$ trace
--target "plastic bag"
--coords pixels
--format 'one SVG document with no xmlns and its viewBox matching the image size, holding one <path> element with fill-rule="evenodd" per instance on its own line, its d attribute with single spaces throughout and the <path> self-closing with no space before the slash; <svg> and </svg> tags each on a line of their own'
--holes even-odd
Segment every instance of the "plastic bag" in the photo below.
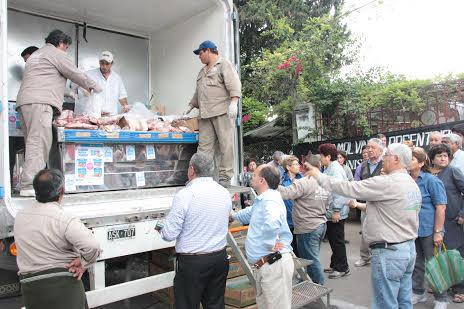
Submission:
<svg viewBox="0 0 464 309">
<path fill-rule="evenodd" d="M 88 97 L 88 99 L 86 103 L 85 104 L 83 114 L 88 116 L 91 117 L 100 118 L 101 116 L 102 108 L 103 104 L 103 100 L 102 96 L 99 95 L 92 92 Z"/>
<path fill-rule="evenodd" d="M 451 276 L 453 280 L 454 285 L 460 283 L 464 281 L 464 258 L 463 258 L 458 250 L 447 250 L 447 255 L 451 273 Z"/>
<path fill-rule="evenodd" d="M 155 118 L 155 114 L 147 108 L 144 104 L 139 102 L 135 102 L 131 107 L 131 109 L 124 115 L 133 118 L 138 118 L 148 120 L 153 119 Z"/>
<path fill-rule="evenodd" d="M 425 271 L 426 269 L 425 277 L 431 288 L 438 293 L 443 293 L 451 287 L 459 283 L 464 281 L 464 261 L 458 250 L 447 250 L 444 244 L 442 249 L 439 253 L 435 247 L 435 256 L 427 261 L 425 265 Z"/>
</svg>

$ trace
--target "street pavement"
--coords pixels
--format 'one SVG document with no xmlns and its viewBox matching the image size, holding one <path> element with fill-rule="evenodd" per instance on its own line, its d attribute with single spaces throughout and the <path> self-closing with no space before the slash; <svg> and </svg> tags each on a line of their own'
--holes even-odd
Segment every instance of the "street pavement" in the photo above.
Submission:
<svg viewBox="0 0 464 309">
<path fill-rule="evenodd" d="M 346 237 L 350 242 L 347 246 L 348 261 L 351 269 L 351 275 L 340 279 L 326 279 L 326 285 L 334 290 L 331 295 L 331 304 L 341 309 L 360 309 L 369 308 L 371 298 L 370 275 L 370 267 L 355 267 L 354 264 L 359 258 L 360 230 L 360 223 L 349 223 L 345 225 L 345 231 Z M 131 299 L 100 307 L 100 309 L 125 309 L 129 308 L 138 309 L 166 309 L 170 307 L 160 303 L 153 298 L 151 294 L 147 294 Z M 20 296 L 19 297 L 0 300 L 0 308 L 5 309 L 15 309 L 20 308 L 22 304 Z M 321 253 L 321 260 L 323 267 L 329 267 L 331 251 L 328 243 L 323 243 Z M 433 308 L 433 297 L 430 293 L 428 302 L 415 305 L 413 309 L 426 309 Z M 447 308 L 451 309 L 464 308 L 462 305 L 450 303 Z M 308 308 L 314 308 L 309 305 Z"/>
</svg>

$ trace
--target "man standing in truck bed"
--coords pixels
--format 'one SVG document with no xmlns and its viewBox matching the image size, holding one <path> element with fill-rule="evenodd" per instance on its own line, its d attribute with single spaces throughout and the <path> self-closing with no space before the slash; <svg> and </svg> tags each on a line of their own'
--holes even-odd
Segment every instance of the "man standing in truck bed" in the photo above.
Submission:
<svg viewBox="0 0 464 309">
<path fill-rule="evenodd" d="M 34 52 L 27 60 L 24 75 L 17 98 L 17 103 L 16 107 L 19 113 L 26 146 L 24 169 L 21 175 L 21 196 L 34 196 L 35 192 L 32 188 L 32 181 L 37 172 L 44 168 L 48 160 L 52 142 L 52 126 L 53 114 L 61 114 L 66 82 L 69 79 L 88 91 L 101 91 L 94 81 L 76 67 L 66 53 L 72 41 L 71 37 L 59 30 L 53 30 L 45 40 L 46 45 Z"/>
<path fill-rule="evenodd" d="M 202 152 L 210 156 L 213 156 L 216 143 L 219 142 L 219 150 L 220 154 L 219 167 L 219 183 L 224 186 L 229 186 L 233 173 L 233 152 L 234 130 L 234 123 L 237 117 L 238 109 L 238 101 L 241 94 L 241 83 L 238 75 L 235 69 L 231 63 L 219 55 L 217 47 L 212 41 L 204 41 L 194 52 L 205 65 L 198 74 L 196 82 L 196 90 L 193 97 L 190 102 L 186 115 L 194 108 L 199 108 L 199 139 L 198 152 Z"/>
</svg>

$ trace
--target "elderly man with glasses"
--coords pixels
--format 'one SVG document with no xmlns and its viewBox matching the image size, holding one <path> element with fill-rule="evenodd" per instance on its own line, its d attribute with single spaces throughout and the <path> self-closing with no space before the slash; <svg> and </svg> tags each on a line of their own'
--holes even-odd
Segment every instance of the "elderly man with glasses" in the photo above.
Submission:
<svg viewBox="0 0 464 309">
<path fill-rule="evenodd" d="M 412 309 L 412 275 L 416 254 L 414 242 L 418 235 L 418 216 L 422 201 L 420 189 L 408 173 L 407 168 L 411 165 L 412 155 L 411 149 L 406 145 L 395 143 L 388 146 L 383 159 L 383 169 L 386 174 L 359 181 L 351 182 L 334 179 L 320 173 L 318 169 L 307 165 L 308 175 L 315 177 L 322 187 L 334 193 L 353 198 L 366 201 L 368 212 L 363 229 L 363 234 L 370 247 L 372 253 L 371 266 L 372 264 L 371 277 L 373 291 L 372 308 L 408 308 Z"/>
</svg>

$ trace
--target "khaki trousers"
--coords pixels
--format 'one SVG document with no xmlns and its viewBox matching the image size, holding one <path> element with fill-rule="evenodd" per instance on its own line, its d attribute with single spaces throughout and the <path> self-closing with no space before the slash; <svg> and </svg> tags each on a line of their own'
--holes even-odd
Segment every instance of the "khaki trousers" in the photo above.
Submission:
<svg viewBox="0 0 464 309">
<path fill-rule="evenodd" d="M 219 180 L 230 180 L 233 176 L 233 162 L 234 154 L 233 156 L 234 130 L 234 126 L 233 121 L 226 114 L 204 119 L 199 119 L 199 138 L 198 151 L 214 158 L 216 145 L 218 142 L 220 155 L 219 164 Z"/>
<path fill-rule="evenodd" d="M 369 249 L 369 245 L 365 239 L 364 235 L 361 233 L 360 253 L 360 256 L 362 260 L 369 261 L 371 260 L 371 253 Z M 361 228 L 365 222 L 366 214 L 365 212 L 361 212 Z"/>
<path fill-rule="evenodd" d="M 34 176 L 42 169 L 45 168 L 48 161 L 53 138 L 52 135 L 52 128 L 53 110 L 51 106 L 47 104 L 28 104 L 19 107 L 19 114 L 21 123 L 21 127 L 24 133 L 25 147 L 25 161 L 22 173 L 21 174 L 21 189 L 24 190 L 32 189 L 32 184 Z"/>
<path fill-rule="evenodd" d="M 292 304 L 292 281 L 294 270 L 294 264 L 293 259 L 290 253 L 282 253 L 282 258 L 271 265 L 267 263 L 263 265 L 260 269 L 255 270 L 254 274 L 256 281 L 256 299 L 258 308 L 269 309 L 290 309 Z"/>
</svg>

